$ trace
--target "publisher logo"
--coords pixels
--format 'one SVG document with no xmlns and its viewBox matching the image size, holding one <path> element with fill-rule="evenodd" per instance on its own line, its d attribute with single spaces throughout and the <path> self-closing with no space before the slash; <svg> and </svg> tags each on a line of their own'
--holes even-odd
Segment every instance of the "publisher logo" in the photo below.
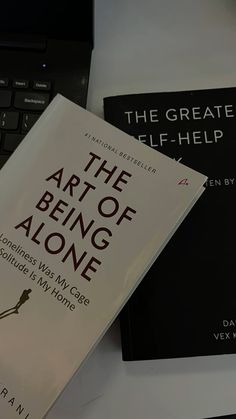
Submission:
<svg viewBox="0 0 236 419">
<path fill-rule="evenodd" d="M 189 185 L 188 179 L 186 177 L 185 179 L 181 179 L 178 183 L 178 185 Z"/>
</svg>

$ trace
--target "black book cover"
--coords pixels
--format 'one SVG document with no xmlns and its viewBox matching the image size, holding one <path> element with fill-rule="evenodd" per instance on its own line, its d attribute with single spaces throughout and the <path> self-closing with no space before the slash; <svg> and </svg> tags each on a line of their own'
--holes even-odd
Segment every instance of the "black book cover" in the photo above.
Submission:
<svg viewBox="0 0 236 419">
<path fill-rule="evenodd" d="M 231 414 L 233 415 L 220 416 L 208 418 L 209 419 L 236 419 L 236 414 Z"/>
<path fill-rule="evenodd" d="M 104 114 L 107 121 L 150 146 L 208 176 L 206 190 L 150 270 L 123 310 L 120 316 L 123 360 L 135 360 L 235 353 L 236 343 L 236 282 L 235 278 L 236 202 L 235 196 L 236 168 L 236 88 L 175 92 L 136 94 L 104 98 Z M 186 179 L 182 187 L 188 187 Z"/>
</svg>

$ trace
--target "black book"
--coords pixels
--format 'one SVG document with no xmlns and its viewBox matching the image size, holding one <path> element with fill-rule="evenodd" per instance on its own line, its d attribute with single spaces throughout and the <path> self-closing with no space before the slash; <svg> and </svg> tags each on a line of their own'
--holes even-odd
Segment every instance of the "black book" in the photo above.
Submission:
<svg viewBox="0 0 236 419">
<path fill-rule="evenodd" d="M 220 416 L 208 418 L 209 419 L 236 419 L 236 414 L 231 414 L 233 415 Z"/>
<path fill-rule="evenodd" d="M 123 360 L 135 360 L 194 356 L 235 353 L 236 343 L 236 282 L 235 278 L 236 204 L 236 88 L 225 88 L 221 89 L 126 95 L 104 98 L 105 120 L 150 146 L 208 176 L 205 192 L 191 211 L 150 270 L 123 310 L 120 316 Z M 188 187 L 187 178 L 181 186 Z"/>
</svg>

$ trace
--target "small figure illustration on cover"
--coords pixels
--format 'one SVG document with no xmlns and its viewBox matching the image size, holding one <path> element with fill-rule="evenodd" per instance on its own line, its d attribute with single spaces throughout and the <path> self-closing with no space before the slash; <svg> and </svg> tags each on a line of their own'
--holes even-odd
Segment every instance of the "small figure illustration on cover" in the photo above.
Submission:
<svg viewBox="0 0 236 419">
<path fill-rule="evenodd" d="M 19 313 L 19 309 L 28 299 L 29 301 L 29 294 L 33 291 L 30 289 L 26 290 L 24 290 L 19 300 L 16 305 L 10 308 L 5 310 L 1 313 L 0 314 L 0 319 L 2 319 L 13 314 L 17 314 Z"/>
</svg>

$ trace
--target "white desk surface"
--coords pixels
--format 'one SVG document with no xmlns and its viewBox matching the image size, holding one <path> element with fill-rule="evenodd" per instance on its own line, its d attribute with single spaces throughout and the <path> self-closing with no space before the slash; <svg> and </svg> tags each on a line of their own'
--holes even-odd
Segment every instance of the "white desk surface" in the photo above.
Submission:
<svg viewBox="0 0 236 419">
<path fill-rule="evenodd" d="M 236 86 L 236 4 L 233 0 L 96 0 L 95 15 L 95 47 L 93 54 L 89 92 L 88 109 L 101 116 L 103 115 L 102 102 L 103 97 L 116 94 L 232 86 Z M 116 321 L 81 369 L 73 379 L 48 415 L 48 419 L 198 419 L 211 416 L 236 413 L 236 355 L 124 363 L 121 359 L 121 352 L 118 321 Z"/>
</svg>

